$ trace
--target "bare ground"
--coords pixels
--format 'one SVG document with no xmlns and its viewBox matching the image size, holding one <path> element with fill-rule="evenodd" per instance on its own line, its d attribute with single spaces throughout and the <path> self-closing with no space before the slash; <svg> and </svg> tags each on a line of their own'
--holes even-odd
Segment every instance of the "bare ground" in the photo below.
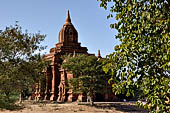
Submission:
<svg viewBox="0 0 170 113">
<path fill-rule="evenodd" d="M 118 103 L 114 103 L 108 104 L 110 103 L 99 104 L 95 104 L 95 106 L 85 105 L 80 105 L 77 103 L 76 102 L 72 103 L 61 103 L 41 102 L 29 101 L 25 101 L 22 106 L 24 107 L 20 108 L 22 107 L 18 107 L 18 109 L 12 110 L 0 110 L 0 113 L 148 113 L 142 109 L 138 109 L 138 108 L 134 103 L 124 102 Z"/>
</svg>

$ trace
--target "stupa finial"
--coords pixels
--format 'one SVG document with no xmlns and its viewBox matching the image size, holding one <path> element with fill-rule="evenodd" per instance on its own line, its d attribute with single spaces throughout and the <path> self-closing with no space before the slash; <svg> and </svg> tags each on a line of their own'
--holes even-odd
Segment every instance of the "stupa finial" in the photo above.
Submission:
<svg viewBox="0 0 170 113">
<path fill-rule="evenodd" d="M 71 23 L 70 14 L 69 15 L 69 11 L 68 9 L 66 19 L 65 23 Z"/>
</svg>

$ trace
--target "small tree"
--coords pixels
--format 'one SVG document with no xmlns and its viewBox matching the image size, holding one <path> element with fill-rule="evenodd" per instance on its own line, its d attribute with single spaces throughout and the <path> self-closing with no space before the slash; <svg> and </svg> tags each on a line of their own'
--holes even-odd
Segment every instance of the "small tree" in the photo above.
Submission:
<svg viewBox="0 0 170 113">
<path fill-rule="evenodd" d="M 45 49 L 46 48 L 42 46 L 41 47 L 40 42 L 44 41 L 45 35 L 41 35 L 40 33 L 34 34 L 30 34 L 26 31 L 25 30 L 24 34 L 21 28 L 17 23 L 15 26 L 6 27 L 4 31 L 2 29 L 0 32 L 0 92 L 5 94 L 8 98 L 9 97 L 8 95 L 12 92 L 20 92 L 22 95 L 23 90 L 29 87 L 40 79 L 42 70 L 46 67 L 46 63 L 43 59 L 43 55 L 40 55 L 40 51 Z"/>
<path fill-rule="evenodd" d="M 97 57 L 93 56 L 89 56 L 81 54 L 74 57 L 71 56 L 71 55 L 64 57 L 64 61 L 62 65 L 62 69 L 63 68 L 67 70 L 73 74 L 74 74 L 74 78 L 69 79 L 69 81 L 68 82 L 72 85 L 68 88 L 71 88 L 73 91 L 73 93 L 79 93 L 77 94 L 84 93 L 91 97 L 92 101 L 94 98 L 94 94 L 97 93 L 103 93 L 105 92 L 100 89 L 103 89 L 105 87 L 106 79 L 108 77 L 104 76 L 104 73 L 102 69 L 102 59 L 98 61 Z"/>
<path fill-rule="evenodd" d="M 110 27 L 118 30 L 118 35 L 117 33 L 116 38 L 120 40 L 121 44 L 114 47 L 116 51 L 106 57 L 108 58 L 105 61 L 106 65 L 104 67 L 105 72 L 112 74 L 111 81 L 113 81 L 113 91 L 117 94 L 125 92 L 125 89 L 127 89 L 126 95 L 129 96 L 130 94 L 134 95 L 134 86 L 140 88 L 143 92 L 143 97 L 140 98 L 146 98 L 147 102 L 145 105 L 138 103 L 151 112 L 155 112 L 164 113 L 170 112 L 170 71 L 169 73 L 170 67 L 170 2 L 167 0 L 112 0 L 114 1 L 108 0 L 97 0 L 101 2 L 100 6 L 106 9 L 108 8 L 108 4 L 111 5 L 110 9 L 110 13 L 108 18 L 113 17 L 112 13 L 115 12 L 116 14 L 116 18 L 117 22 L 110 25 Z"/>
</svg>

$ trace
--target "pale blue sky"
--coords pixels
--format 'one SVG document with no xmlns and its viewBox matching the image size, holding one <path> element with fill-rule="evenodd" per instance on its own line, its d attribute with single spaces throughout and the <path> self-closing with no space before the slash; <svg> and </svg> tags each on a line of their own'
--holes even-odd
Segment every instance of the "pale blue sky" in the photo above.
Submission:
<svg viewBox="0 0 170 113">
<path fill-rule="evenodd" d="M 65 21 L 66 15 L 67 10 L 69 9 L 72 22 L 79 34 L 79 42 L 81 42 L 81 45 L 87 47 L 89 53 L 93 53 L 97 54 L 98 49 L 100 49 L 102 57 L 105 57 L 105 55 L 112 53 L 114 46 L 119 42 L 115 39 L 116 31 L 109 28 L 110 24 L 115 22 L 114 18 L 113 20 L 107 20 L 106 16 L 110 13 L 99 6 L 100 3 L 95 0 L 0 0 L 0 29 L 4 29 L 6 27 L 4 26 L 14 25 L 15 21 L 19 21 L 19 26 L 20 24 L 24 31 L 26 29 L 31 33 L 35 33 L 39 31 L 41 31 L 42 34 L 46 34 L 47 36 L 43 44 L 48 46 L 46 50 L 47 53 L 49 53 L 49 49 L 53 47 L 55 47 L 55 45 L 58 41 L 58 34 L 63 25 Z"/>
</svg>

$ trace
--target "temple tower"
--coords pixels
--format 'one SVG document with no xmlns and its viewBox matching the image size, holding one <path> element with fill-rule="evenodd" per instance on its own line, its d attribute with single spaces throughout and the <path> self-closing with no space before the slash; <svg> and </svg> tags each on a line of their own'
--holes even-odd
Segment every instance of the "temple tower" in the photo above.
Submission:
<svg viewBox="0 0 170 113">
<path fill-rule="evenodd" d="M 78 42 L 78 34 L 77 30 L 76 30 L 71 22 L 70 13 L 69 15 L 69 11 L 68 9 L 67 16 L 65 22 L 65 23 L 59 33 L 59 43 L 63 43 L 63 45 L 71 45 L 79 43 Z"/>
<path fill-rule="evenodd" d="M 45 58 L 47 60 L 52 62 L 47 70 L 48 73 L 46 75 L 46 85 L 45 98 L 43 99 L 49 100 L 47 99 L 53 100 L 57 100 L 57 98 L 63 101 L 68 97 L 66 96 L 68 92 L 65 92 L 65 80 L 69 79 L 69 78 L 73 77 L 73 75 L 65 72 L 65 71 L 60 69 L 62 68 L 60 67 L 62 63 L 61 56 L 65 55 L 66 54 L 74 54 L 79 53 L 84 54 L 88 54 L 88 49 L 85 47 L 81 47 L 81 43 L 78 42 L 78 33 L 77 31 L 71 22 L 70 14 L 68 9 L 65 22 L 59 33 L 58 40 L 58 44 L 57 42 L 56 47 L 50 49 L 50 54 L 47 54 Z M 72 101 L 74 97 L 71 92 L 68 94 L 70 99 L 66 99 Z"/>
<path fill-rule="evenodd" d="M 69 11 L 67 11 L 66 19 L 64 24 L 59 33 L 58 40 L 58 44 L 57 42 L 56 46 L 50 49 L 50 53 L 45 56 L 45 60 L 50 61 L 50 65 L 48 67 L 44 72 L 46 77 L 45 90 L 45 92 L 41 92 L 41 90 L 38 90 L 39 89 L 41 89 L 39 83 L 37 89 L 37 98 L 43 97 L 46 100 L 56 100 L 61 102 L 70 101 L 70 102 L 78 100 L 83 101 L 85 100 L 86 96 L 87 95 L 81 94 L 78 95 L 73 93 L 72 89 L 67 89 L 66 86 L 68 85 L 66 81 L 70 79 L 70 78 L 74 78 L 74 75 L 66 70 L 61 68 L 61 65 L 63 61 L 61 58 L 64 55 L 72 53 L 74 58 L 76 54 L 80 54 L 95 55 L 93 54 L 89 54 L 87 51 L 89 50 L 85 47 L 81 47 L 81 43 L 78 42 L 78 33 L 71 21 Z M 105 97 L 105 99 L 112 101 L 112 96 L 114 97 L 114 93 L 113 95 L 110 95 L 110 93 L 107 93 Z M 98 54 L 98 56 L 97 57 L 99 61 L 102 58 L 99 49 Z M 111 92 L 111 87 L 110 90 Z"/>
<path fill-rule="evenodd" d="M 81 43 L 78 42 L 78 33 L 74 26 L 71 22 L 71 20 L 69 11 L 68 9 L 65 22 L 59 33 L 58 39 L 58 43 L 57 43 L 55 48 L 51 48 L 50 53 L 55 53 L 53 54 L 58 53 L 65 54 L 65 53 L 69 54 L 67 53 L 74 53 L 72 52 L 78 53 L 89 54 L 87 53 L 88 49 L 85 47 L 81 47 Z"/>
</svg>

